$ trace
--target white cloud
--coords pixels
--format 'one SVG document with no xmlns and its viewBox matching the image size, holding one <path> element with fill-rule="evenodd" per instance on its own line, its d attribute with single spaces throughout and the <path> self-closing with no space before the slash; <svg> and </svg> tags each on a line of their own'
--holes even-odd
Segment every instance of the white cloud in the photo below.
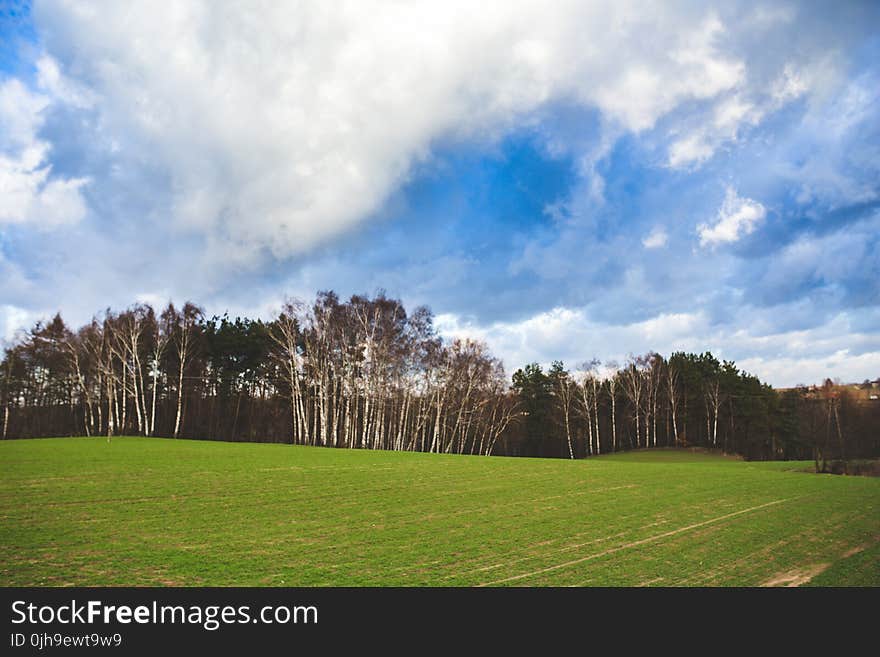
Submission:
<svg viewBox="0 0 880 657">
<path fill-rule="evenodd" d="M 777 387 L 792 387 L 802 384 L 809 385 L 822 383 L 826 378 L 839 379 L 845 383 L 859 383 L 867 379 L 874 380 L 880 368 L 880 352 L 871 352 L 860 354 L 851 354 L 846 348 L 820 357 L 798 358 L 787 357 L 769 358 L 748 358 L 738 362 L 739 367 L 753 374 L 760 373 L 760 377 L 765 380 L 773 381 Z"/>
<path fill-rule="evenodd" d="M 766 89 L 759 84 L 750 89 L 743 84 L 738 85 L 730 94 L 723 94 L 700 113 L 682 130 L 683 134 L 676 133 L 668 149 L 668 166 L 675 169 L 698 167 L 710 159 L 722 145 L 736 142 L 748 127 L 758 125 L 766 116 L 807 93 L 817 81 L 818 74 L 796 69 L 791 63 L 787 63 L 777 78 L 769 82 Z M 823 60 L 817 67 L 827 67 L 828 63 Z"/>
<path fill-rule="evenodd" d="M 481 325 L 452 314 L 437 315 L 436 324 L 442 334 L 451 337 L 473 337 L 484 340 L 504 361 L 506 367 L 511 371 L 530 362 L 549 364 L 550 360 L 561 359 L 571 367 L 597 356 L 604 360 L 614 360 L 622 364 L 630 353 L 641 353 L 649 349 L 670 351 L 689 348 L 700 340 L 695 336 L 708 332 L 708 320 L 700 313 L 665 313 L 644 321 L 627 324 L 601 324 L 590 319 L 588 310 L 559 307 L 519 321 L 494 323 Z"/>
<path fill-rule="evenodd" d="M 621 75 L 600 86 L 596 94 L 596 102 L 600 108 L 623 123 L 629 129 L 636 132 L 652 127 L 657 118 L 669 111 L 684 99 L 708 99 L 733 88 L 742 81 L 745 70 L 744 62 L 721 55 L 716 43 L 726 30 L 716 15 L 710 14 L 693 30 L 677 34 L 668 53 L 656 54 L 675 65 L 664 70 L 646 61 L 624 68 Z M 627 58 L 626 49 L 615 49 L 615 56 Z M 636 42 L 624 45 L 637 49 L 642 47 Z M 640 33 L 637 38 L 641 40 L 645 36 Z M 668 75 L 676 70 L 679 75 Z"/>
<path fill-rule="evenodd" d="M 776 105 L 780 106 L 791 100 L 799 97 L 806 93 L 810 86 L 809 82 L 806 78 L 804 73 L 796 70 L 794 66 L 789 63 L 784 68 L 782 73 L 773 86 L 771 90 L 771 95 Z"/>
<path fill-rule="evenodd" d="M 33 144 L 34 137 L 42 122 L 42 111 L 49 105 L 49 100 L 46 96 L 30 92 L 19 80 L 14 78 L 3 81 L 0 85 L 0 118 L 2 118 L 0 134 L 0 146 L 4 151 L 19 150 L 25 150 Z"/>
<path fill-rule="evenodd" d="M 749 102 L 737 96 L 733 96 L 724 100 L 715 107 L 713 119 L 714 126 L 720 130 L 735 131 L 742 121 L 749 119 L 753 122 L 757 122 L 755 118 L 756 112 L 755 107 Z"/>
<path fill-rule="evenodd" d="M 668 239 L 668 235 L 666 231 L 663 227 L 659 226 L 653 229 L 642 241 L 643 246 L 647 249 L 656 249 L 666 246 Z"/>
<path fill-rule="evenodd" d="M 38 315 L 32 312 L 16 306 L 7 304 L 0 305 L 0 347 L 4 342 L 11 344 L 14 340 L 18 332 L 26 329 L 36 321 Z"/>
<path fill-rule="evenodd" d="M 93 92 L 62 74 L 57 62 L 51 57 L 44 55 L 36 61 L 37 77 L 37 86 L 46 92 L 52 98 L 64 104 L 79 108 L 91 108 L 96 101 Z"/>
<path fill-rule="evenodd" d="M 691 168 L 700 165 L 710 159 L 722 144 L 729 142 L 735 142 L 738 138 L 743 126 L 757 125 L 769 110 L 769 106 L 757 106 L 739 94 L 734 94 L 719 100 L 696 128 L 692 128 L 685 136 L 677 138 L 669 146 L 668 165 L 672 168 Z"/>
<path fill-rule="evenodd" d="M 675 141 L 670 145 L 668 162 L 670 167 L 675 168 L 681 168 L 689 165 L 702 163 L 710 158 L 715 153 L 715 147 L 707 140 L 705 135 L 701 133 L 695 133 L 679 139 Z"/>
<path fill-rule="evenodd" d="M 733 187 L 728 187 L 724 201 L 718 212 L 714 223 L 710 225 L 705 223 L 698 225 L 698 231 L 701 246 L 715 246 L 721 244 L 734 242 L 753 232 L 766 215 L 766 210 L 762 204 L 751 199 L 739 197 Z"/>
<path fill-rule="evenodd" d="M 27 223 L 41 229 L 79 222 L 85 215 L 87 208 L 81 193 L 81 188 L 89 182 L 87 178 L 50 178 L 52 167 L 49 162 L 50 144 L 37 136 L 43 122 L 45 109 L 59 98 L 29 90 L 17 79 L 8 79 L 0 83 L 0 155 L 0 224 Z M 65 84 L 52 63 L 44 58 L 41 62 L 41 70 L 47 70 L 51 83 L 57 91 Z"/>
<path fill-rule="evenodd" d="M 158 13 L 150 2 L 101 5 L 100 12 L 88 2 L 61 2 L 34 7 L 37 23 L 47 31 L 47 46 L 92 92 L 64 87 L 63 95 L 87 101 L 100 97 L 101 129 L 119 144 L 120 152 L 143 158 L 170 179 L 170 215 L 177 225 L 202 234 L 228 260 L 249 261 L 267 249 L 279 257 L 300 253 L 363 222 L 407 179 L 414 164 L 427 157 L 436 141 L 448 138 L 496 139 L 550 101 L 565 101 L 599 109 L 611 129 L 644 130 L 684 101 L 712 98 L 742 81 L 746 65 L 719 48 L 726 29 L 717 15 L 660 4 L 605 2 L 556 4 L 551 12 L 540 2 L 474 4 L 469 2 L 357 3 L 330 6 L 322 2 L 253 6 L 221 3 L 178 2 Z M 55 73 L 48 68 L 43 74 L 49 85 Z"/>
<path fill-rule="evenodd" d="M 76 223 L 86 215 L 86 205 L 79 190 L 89 181 L 83 178 L 56 180 L 47 180 L 52 166 L 29 166 L 33 159 L 26 152 L 18 160 L 0 156 L 0 219 L 0 223 L 28 223 L 34 225 L 39 229 L 53 227 L 58 225 Z"/>
</svg>

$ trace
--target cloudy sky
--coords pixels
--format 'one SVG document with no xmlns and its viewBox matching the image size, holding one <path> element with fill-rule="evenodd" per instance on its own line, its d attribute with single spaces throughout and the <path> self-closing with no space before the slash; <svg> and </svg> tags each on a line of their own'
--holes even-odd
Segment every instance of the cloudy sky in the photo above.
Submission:
<svg viewBox="0 0 880 657">
<path fill-rule="evenodd" d="M 532 360 L 625 359 L 629 353 L 711 350 L 778 386 L 817 382 L 826 375 L 856 382 L 880 374 L 880 3 L 605 2 L 212 2 L 31 2 L 0 0 L 0 340 L 59 309 L 76 326 L 104 307 L 193 299 L 212 312 L 269 317 L 286 295 L 311 298 L 317 290 L 334 288 L 342 295 L 384 289 L 409 305 L 429 304 L 443 333 L 484 338 L 510 370 Z"/>
</svg>

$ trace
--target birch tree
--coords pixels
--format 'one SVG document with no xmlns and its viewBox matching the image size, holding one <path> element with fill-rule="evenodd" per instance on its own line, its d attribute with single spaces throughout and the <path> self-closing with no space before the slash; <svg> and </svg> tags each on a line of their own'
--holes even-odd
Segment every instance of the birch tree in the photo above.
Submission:
<svg viewBox="0 0 880 657">
<path fill-rule="evenodd" d="M 617 451 L 618 446 L 617 433 L 616 407 L 618 382 L 620 378 L 620 374 L 617 369 L 619 367 L 615 361 L 610 361 L 606 363 L 606 367 L 610 374 L 607 379 L 611 409 L 612 446 L 612 452 Z"/>
<path fill-rule="evenodd" d="M 675 353 L 669 359 L 666 364 L 664 381 L 665 385 L 665 390 L 671 416 L 671 423 L 673 431 L 674 445 L 677 447 L 680 443 L 678 432 L 678 423 L 677 418 L 679 399 L 679 369 Z"/>
<path fill-rule="evenodd" d="M 722 401 L 721 388 L 720 364 L 711 354 L 707 353 L 701 356 L 703 393 L 706 407 L 707 438 L 711 443 L 713 447 L 717 447 L 718 416 Z"/>
<path fill-rule="evenodd" d="M 646 394 L 646 384 L 645 369 L 649 358 L 644 356 L 631 356 L 623 372 L 624 390 L 631 404 L 632 416 L 634 421 L 636 438 L 635 444 L 636 448 L 641 446 L 640 420 L 642 415 Z"/>
<path fill-rule="evenodd" d="M 192 357 L 194 336 L 197 324 L 203 317 L 204 313 L 199 307 L 187 301 L 180 313 L 176 313 L 171 305 L 166 311 L 169 315 L 168 322 L 173 324 L 174 343 L 178 362 L 177 393 L 177 401 L 173 437 L 178 439 L 183 415 L 182 412 L 185 392 L 184 379 L 187 364 Z"/>
<path fill-rule="evenodd" d="M 562 420 L 570 459 L 575 459 L 572 437 L 572 413 L 575 396 L 575 386 L 561 361 L 555 361 L 552 365 L 549 375 L 552 383 L 557 408 Z"/>
<path fill-rule="evenodd" d="M 579 369 L 578 382 L 577 380 L 579 408 L 587 429 L 586 452 L 591 455 L 601 453 L 601 441 L 599 419 L 599 401 L 601 386 L 598 373 L 599 359 L 595 359 L 582 363 Z"/>
</svg>

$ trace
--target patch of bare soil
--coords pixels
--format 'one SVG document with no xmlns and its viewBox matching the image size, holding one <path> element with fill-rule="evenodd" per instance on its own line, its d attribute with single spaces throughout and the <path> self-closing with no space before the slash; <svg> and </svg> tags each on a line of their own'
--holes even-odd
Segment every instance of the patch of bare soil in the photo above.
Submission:
<svg viewBox="0 0 880 657">
<path fill-rule="evenodd" d="M 761 584 L 762 587 L 797 587 L 806 583 L 830 567 L 831 563 L 824 563 L 815 565 L 805 569 L 794 570 L 779 574 Z"/>
<path fill-rule="evenodd" d="M 663 577 L 656 578 L 641 582 L 635 586 L 639 587 L 646 587 L 659 582 L 664 581 Z"/>
<path fill-rule="evenodd" d="M 850 549 L 845 552 L 842 556 L 842 558 L 847 558 L 859 553 L 867 549 L 868 545 L 861 545 Z"/>
</svg>

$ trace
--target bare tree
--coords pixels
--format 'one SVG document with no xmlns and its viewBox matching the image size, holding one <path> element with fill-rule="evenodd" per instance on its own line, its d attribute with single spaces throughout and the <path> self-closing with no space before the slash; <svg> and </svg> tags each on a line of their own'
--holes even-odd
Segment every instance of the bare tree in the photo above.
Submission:
<svg viewBox="0 0 880 657">
<path fill-rule="evenodd" d="M 549 374 L 553 387 L 553 394 L 555 398 L 557 409 L 562 417 L 569 455 L 571 459 L 575 459 L 572 438 L 572 413 L 577 387 L 571 379 L 570 374 L 565 370 L 561 361 L 554 362 Z"/>
<path fill-rule="evenodd" d="M 302 339 L 299 324 L 299 317 L 302 313 L 303 306 L 301 302 L 289 300 L 285 304 L 283 309 L 270 330 L 270 336 L 277 348 L 272 353 L 277 360 L 284 374 L 289 391 L 290 409 L 292 424 L 292 443 L 308 444 L 308 423 L 305 411 L 301 386 L 303 360 L 300 345 Z"/>
<path fill-rule="evenodd" d="M 578 383 L 580 410 L 587 427 L 587 454 L 601 454 L 601 444 L 599 426 L 599 410 L 598 406 L 599 394 L 601 388 L 598 373 L 599 360 L 595 359 L 584 363 L 579 368 L 579 379 Z"/>
<path fill-rule="evenodd" d="M 701 359 L 703 366 L 703 389 L 706 408 L 707 440 L 711 440 L 712 447 L 717 446 L 717 434 L 719 410 L 722 403 L 720 369 L 718 361 L 709 354 L 704 354 Z"/>
<path fill-rule="evenodd" d="M 90 436 L 94 427 L 93 410 L 91 388 L 86 377 L 87 373 L 86 368 L 88 364 L 83 362 L 87 357 L 87 351 L 84 346 L 82 332 L 76 335 L 71 334 L 64 343 L 70 361 L 72 373 L 74 377 L 76 387 L 80 392 L 85 404 L 84 422 L 83 424 L 86 435 Z"/>
<path fill-rule="evenodd" d="M 5 365 L 4 372 L 3 401 L 4 411 L 4 415 L 2 439 L 8 438 L 8 430 L 10 414 L 10 409 L 12 401 L 12 376 L 15 354 L 14 349 L 7 349 L 4 361 Z"/>
<path fill-rule="evenodd" d="M 173 307 L 169 307 L 172 313 L 168 321 L 175 324 L 173 332 L 178 365 L 177 406 L 173 437 L 178 439 L 181 426 L 184 395 L 184 374 L 189 360 L 192 356 L 194 335 L 197 322 L 203 318 L 203 311 L 197 306 L 187 301 L 179 315 L 173 312 Z"/>
<path fill-rule="evenodd" d="M 640 419 L 642 414 L 646 396 L 646 379 L 645 372 L 650 356 L 631 356 L 622 373 L 625 393 L 631 403 L 636 435 L 635 447 L 641 447 Z"/>
<path fill-rule="evenodd" d="M 651 447 L 657 447 L 657 431 L 658 399 L 661 389 L 665 364 L 663 357 L 659 354 L 653 352 L 647 355 L 648 359 L 646 376 L 647 400 L 645 416 L 646 424 L 646 447 L 648 440 L 648 417 L 650 414 L 651 430 Z"/>
<path fill-rule="evenodd" d="M 607 380 L 609 389 L 609 394 L 611 406 L 612 447 L 612 452 L 617 451 L 618 444 L 617 435 L 616 404 L 617 397 L 616 392 L 619 376 L 617 361 L 610 361 L 606 363 L 606 367 L 609 372 Z"/>
<path fill-rule="evenodd" d="M 679 370 L 673 355 L 666 363 L 664 382 L 670 412 L 675 446 L 679 446 L 679 442 L 677 415 L 679 399 Z"/>
</svg>

